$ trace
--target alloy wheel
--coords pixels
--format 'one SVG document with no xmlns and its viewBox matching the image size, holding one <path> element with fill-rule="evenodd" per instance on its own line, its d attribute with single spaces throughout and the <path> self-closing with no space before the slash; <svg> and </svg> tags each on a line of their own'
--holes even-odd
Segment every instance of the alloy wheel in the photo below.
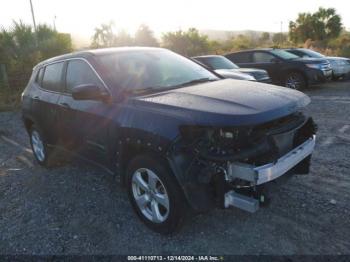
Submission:
<svg viewBox="0 0 350 262">
<path fill-rule="evenodd" d="M 34 130 L 33 130 L 31 134 L 31 137 L 32 147 L 35 155 L 40 162 L 43 162 L 45 159 L 45 153 L 44 144 L 38 131 Z"/>
<path fill-rule="evenodd" d="M 301 85 L 301 82 L 299 78 L 295 76 L 289 76 L 286 81 L 286 87 L 293 89 L 299 89 Z"/>
<path fill-rule="evenodd" d="M 139 209 L 144 216 L 149 220 L 155 223 L 160 223 L 164 222 L 167 218 L 169 214 L 170 207 L 168 194 L 164 185 L 158 176 L 154 172 L 149 169 L 145 168 L 139 168 L 133 173 L 132 178 L 132 189 L 133 197 Z"/>
</svg>

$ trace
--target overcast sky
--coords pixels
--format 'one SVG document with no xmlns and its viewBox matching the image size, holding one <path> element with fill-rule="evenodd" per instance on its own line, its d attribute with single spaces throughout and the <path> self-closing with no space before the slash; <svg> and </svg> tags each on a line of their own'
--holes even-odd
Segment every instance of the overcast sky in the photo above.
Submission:
<svg viewBox="0 0 350 262">
<path fill-rule="evenodd" d="M 320 7 L 334 7 L 342 17 L 344 26 L 350 30 L 350 0 L 344 0 L 242 0 L 238 1 L 230 0 L 113 0 L 32 0 L 37 23 L 46 23 L 53 25 L 55 16 L 57 30 L 69 33 L 76 37 L 89 39 L 93 33 L 95 27 L 102 23 L 114 21 L 117 29 L 126 29 L 132 34 L 140 24 L 144 23 L 150 26 L 158 36 L 161 32 L 194 27 L 201 29 L 232 30 L 252 30 L 276 32 L 280 30 L 280 23 L 283 22 L 283 31 L 287 31 L 289 21 L 296 19 L 298 12 L 314 12 Z M 27 23 L 32 23 L 29 0 L 11 0 L 3 1 L 0 10 L 0 25 L 6 27 L 10 25 L 12 20 L 22 20 Z"/>
</svg>

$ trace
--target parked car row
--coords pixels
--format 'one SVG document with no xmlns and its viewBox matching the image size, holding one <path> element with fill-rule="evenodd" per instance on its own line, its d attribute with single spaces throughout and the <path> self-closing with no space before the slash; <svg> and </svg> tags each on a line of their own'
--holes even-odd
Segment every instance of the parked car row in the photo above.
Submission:
<svg viewBox="0 0 350 262">
<path fill-rule="evenodd" d="M 223 77 L 242 80 L 256 81 L 266 83 L 271 83 L 284 86 L 295 89 L 302 89 L 310 85 L 333 79 L 338 79 L 346 76 L 350 74 L 350 59 L 338 57 L 327 57 L 312 50 L 300 48 L 292 49 L 279 49 L 268 48 L 262 49 L 247 50 L 228 54 L 224 56 L 215 55 L 197 56 L 192 58 Z"/>
<path fill-rule="evenodd" d="M 214 71 L 225 78 L 229 78 L 241 80 L 258 81 L 258 82 L 271 83 L 271 80 L 266 70 L 257 69 L 253 68 L 241 68 L 223 56 L 215 55 L 209 55 L 205 56 L 198 56 L 191 58 L 199 62 L 210 69 Z"/>
</svg>

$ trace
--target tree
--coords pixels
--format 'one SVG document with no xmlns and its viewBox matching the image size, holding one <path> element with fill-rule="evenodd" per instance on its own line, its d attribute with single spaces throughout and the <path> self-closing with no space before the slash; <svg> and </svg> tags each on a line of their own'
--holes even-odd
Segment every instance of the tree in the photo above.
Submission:
<svg viewBox="0 0 350 262">
<path fill-rule="evenodd" d="M 142 46 L 152 46 L 156 47 L 160 45 L 159 44 L 154 36 L 152 31 L 148 26 L 143 24 L 139 27 L 135 34 L 135 40 L 134 38 L 135 45 Z"/>
<path fill-rule="evenodd" d="M 38 48 L 40 51 L 42 58 L 46 59 L 55 56 L 69 52 L 73 50 L 71 38 L 69 34 L 60 33 L 46 25 L 38 25 L 36 33 L 37 38 Z"/>
<path fill-rule="evenodd" d="M 339 36 L 342 29 L 341 17 L 337 14 L 335 9 L 331 8 L 325 9 L 321 7 L 318 11 L 312 14 L 310 13 L 300 13 L 296 21 L 295 22 L 291 21 L 289 25 L 289 36 L 291 40 L 295 43 L 299 43 L 304 42 L 308 39 L 319 41 L 326 41 L 326 42 Z"/>
<path fill-rule="evenodd" d="M 336 55 L 337 55 L 350 58 L 350 32 L 346 32 L 344 31 L 339 37 L 333 40 L 329 43 L 329 45 Z"/>
<path fill-rule="evenodd" d="M 231 41 L 231 49 L 234 50 L 238 50 L 245 49 L 254 48 L 258 45 L 257 44 L 253 39 L 252 36 L 242 35 L 244 34 L 239 34 L 238 36 L 233 38 Z"/>
<path fill-rule="evenodd" d="M 14 21 L 12 26 L 7 29 L 3 28 L 0 32 L 0 64 L 4 64 L 8 75 L 9 83 L 10 87 L 23 87 L 28 80 L 31 74 L 33 66 L 42 60 L 65 53 L 72 51 L 72 44 L 70 35 L 60 33 L 46 25 L 38 25 L 36 34 L 30 25 L 26 25 L 21 21 L 18 22 Z"/>
<path fill-rule="evenodd" d="M 272 37 L 272 41 L 275 46 L 279 46 L 284 45 L 282 44 L 286 42 L 288 37 L 287 34 L 281 33 L 274 33 Z"/>
<path fill-rule="evenodd" d="M 261 39 L 259 39 L 262 44 L 266 44 L 265 43 L 270 41 L 270 33 L 268 32 L 263 32 L 260 38 Z"/>
<path fill-rule="evenodd" d="M 114 37 L 114 41 L 113 46 L 119 47 L 124 46 L 130 46 L 134 45 L 134 39 L 124 30 L 122 30 L 118 32 L 118 34 Z"/>
<path fill-rule="evenodd" d="M 209 44 L 208 37 L 199 33 L 197 29 L 191 28 L 186 31 L 181 30 L 174 32 L 170 32 L 163 34 L 162 39 L 162 43 L 163 47 L 170 49 L 174 51 L 183 55 L 190 56 L 199 55 L 204 54 L 208 52 L 210 48 Z"/>
<path fill-rule="evenodd" d="M 102 24 L 98 27 L 95 28 L 95 32 L 92 38 L 92 42 L 91 46 L 94 48 L 110 47 L 114 46 L 115 42 L 115 35 L 113 31 L 113 26 L 115 25 L 111 22 L 107 24 Z"/>
</svg>

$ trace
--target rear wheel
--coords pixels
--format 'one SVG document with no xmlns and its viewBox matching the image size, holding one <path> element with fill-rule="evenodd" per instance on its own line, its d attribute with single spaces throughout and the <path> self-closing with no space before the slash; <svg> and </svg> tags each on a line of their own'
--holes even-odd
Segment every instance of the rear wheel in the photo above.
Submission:
<svg viewBox="0 0 350 262">
<path fill-rule="evenodd" d="M 296 72 L 292 72 L 287 75 L 285 79 L 285 87 L 287 87 L 293 89 L 299 90 L 305 88 L 307 85 L 307 83 L 304 77 L 301 73 Z"/>
<path fill-rule="evenodd" d="M 128 166 L 127 173 L 127 185 L 128 195 L 134 209 L 139 218 L 150 228 L 158 233 L 167 234 L 173 233 L 179 229 L 185 217 L 186 202 L 182 191 L 170 170 L 167 166 L 153 156 L 144 155 L 140 155 L 131 160 Z"/>
</svg>

